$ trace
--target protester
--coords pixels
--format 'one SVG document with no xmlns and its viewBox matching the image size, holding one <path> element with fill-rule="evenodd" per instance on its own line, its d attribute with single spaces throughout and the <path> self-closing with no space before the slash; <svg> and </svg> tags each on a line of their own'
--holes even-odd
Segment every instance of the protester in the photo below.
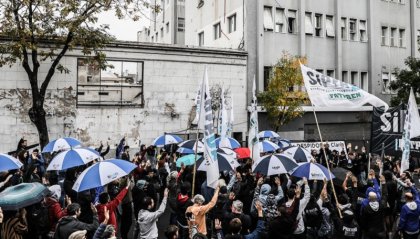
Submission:
<svg viewBox="0 0 420 239">
<path fill-rule="evenodd" d="M 419 230 L 420 204 L 417 191 L 414 187 L 412 187 L 413 193 L 406 193 L 405 196 L 406 200 L 406 204 L 402 207 L 398 226 L 398 230 L 402 232 L 404 239 L 417 239 L 419 234 Z M 414 194 L 416 198 L 414 200 Z"/>
<path fill-rule="evenodd" d="M 13 212 L 9 213 L 11 214 L 8 219 L 3 222 L 1 226 L 1 238 L 8 239 L 22 239 L 23 237 L 28 231 L 27 212 L 25 208 L 23 208 L 18 211 L 14 213 Z"/>
<path fill-rule="evenodd" d="M 93 232 L 99 227 L 97 211 L 93 204 L 91 205 L 91 209 L 93 212 L 93 222 L 90 224 L 79 221 L 78 218 L 81 213 L 81 209 L 79 203 L 71 203 L 67 208 L 67 214 L 69 215 L 64 217 L 59 220 L 57 225 L 56 230 L 54 237 L 56 239 L 67 239 L 74 232 L 82 230 L 86 230 L 88 232 Z"/>
<path fill-rule="evenodd" d="M 219 193 L 220 187 L 217 187 L 212 198 L 210 202 L 205 205 L 203 205 L 205 201 L 204 197 L 202 195 L 198 194 L 194 196 L 193 201 L 193 205 L 187 208 L 186 213 L 192 213 L 189 217 L 188 223 L 191 231 L 193 227 L 197 227 L 197 232 L 207 236 L 206 215 L 210 209 L 212 209 L 215 205 L 217 201 Z M 192 234 L 191 237 L 193 236 Z"/>
<path fill-rule="evenodd" d="M 161 204 L 158 209 L 154 213 L 152 210 L 154 207 L 154 203 L 155 203 L 153 199 L 149 197 L 144 198 L 143 202 L 143 206 L 139 213 L 138 217 L 138 221 L 140 231 L 138 239 L 154 239 L 158 238 L 158 231 L 157 227 L 156 222 L 163 213 L 166 207 L 169 190 L 165 188 L 163 199 Z"/>
</svg>

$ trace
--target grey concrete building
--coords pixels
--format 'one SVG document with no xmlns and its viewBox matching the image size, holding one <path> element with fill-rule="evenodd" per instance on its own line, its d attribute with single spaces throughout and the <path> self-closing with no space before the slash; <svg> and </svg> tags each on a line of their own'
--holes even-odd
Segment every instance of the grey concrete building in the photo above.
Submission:
<svg viewBox="0 0 420 239">
<path fill-rule="evenodd" d="M 202 79 L 205 67 L 207 66 L 210 86 L 224 83 L 229 85 L 230 94 L 236 99 L 234 112 L 237 124 L 232 128 L 239 139 L 247 133 L 246 90 L 246 53 L 242 51 L 230 50 L 179 47 L 169 45 L 129 42 L 115 42 L 106 49 L 107 61 L 115 67 L 101 70 L 94 65 L 86 64 L 80 51 L 69 52 L 61 61 L 71 72 L 67 74 L 56 72 L 47 91 L 45 102 L 50 139 L 68 136 L 78 138 L 87 145 L 98 146 L 99 141 L 109 142 L 112 148 L 126 134 L 128 143 L 134 151 L 139 148 L 138 141 L 150 146 L 154 138 L 165 133 L 174 133 L 186 138 L 195 136 L 195 130 L 190 130 L 190 124 L 195 114 L 194 105 L 198 83 Z M 21 65 L 18 63 L 9 68 L 8 66 L 0 68 L 0 136 L 2 140 L 0 151 L 5 152 L 14 150 L 20 138 L 25 134 L 29 144 L 38 142 L 38 136 L 35 126 L 30 122 L 27 112 L 31 105 L 31 93 L 29 81 L 25 72 Z M 41 64 L 39 79 L 43 79 L 47 73 L 49 64 Z"/>
<path fill-rule="evenodd" d="M 149 26 L 145 28 L 137 33 L 137 38 L 139 42 L 148 42 L 170 44 L 175 44 L 184 45 L 185 41 L 185 0 L 153 0 L 149 2 L 153 5 L 151 6 L 156 6 L 159 10 L 156 12 L 151 10 L 150 17 L 148 20 L 150 22 Z"/>
<path fill-rule="evenodd" d="M 240 47 L 248 52 L 248 61 L 247 78 L 250 83 L 255 76 L 258 82 L 258 90 L 263 91 L 267 85 L 271 66 L 280 58 L 284 51 L 294 55 L 306 56 L 310 67 L 326 74 L 358 86 L 388 102 L 392 94 L 389 88 L 389 82 L 396 79 L 392 73 L 394 68 L 404 68 L 404 59 L 410 56 L 418 57 L 418 39 L 420 35 L 418 19 L 420 15 L 419 1 L 411 0 L 284 0 L 234 0 L 228 1 L 208 0 L 198 9 L 194 3 L 186 5 L 186 44 L 216 47 L 236 48 Z M 336 123 L 348 124 L 351 129 L 348 133 L 331 134 L 327 139 L 342 139 L 357 140 L 370 137 L 369 118 L 371 107 L 364 107 L 356 110 L 342 109 L 329 109 L 329 113 L 319 113 L 320 121 L 326 131 L 333 132 L 343 128 Z M 312 107 L 304 107 L 309 113 L 281 130 L 292 139 L 317 140 L 316 132 L 311 136 L 309 128 L 313 127 Z M 228 34 L 217 35 L 221 23 L 229 22 L 229 15 L 238 14 L 235 22 L 238 27 L 236 35 L 245 37 L 232 37 Z M 269 128 L 269 123 L 261 113 L 260 128 Z M 222 25 L 221 29 L 229 33 L 229 24 Z M 251 84 L 248 84 L 248 100 L 250 100 Z"/>
</svg>

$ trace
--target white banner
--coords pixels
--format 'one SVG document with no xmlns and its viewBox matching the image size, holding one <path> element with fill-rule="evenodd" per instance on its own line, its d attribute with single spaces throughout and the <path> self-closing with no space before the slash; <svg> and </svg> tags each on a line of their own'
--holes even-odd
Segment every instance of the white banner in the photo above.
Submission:
<svg viewBox="0 0 420 239">
<path fill-rule="evenodd" d="M 250 119 L 250 123 L 248 135 L 248 146 L 252 155 L 251 155 L 253 162 L 253 166 L 257 165 L 259 163 L 260 159 L 260 154 L 258 134 L 258 115 L 257 104 L 256 89 L 256 85 L 255 76 L 254 78 L 252 91 L 253 93 L 253 97 L 251 105 Z"/>
<path fill-rule="evenodd" d="M 322 74 L 301 64 L 301 70 L 306 90 L 313 105 L 317 107 L 342 107 L 355 108 L 360 107 L 366 104 L 370 104 L 376 107 L 385 107 L 385 111 L 389 108 L 388 104 L 377 97 L 353 85 L 343 82 Z"/>
<path fill-rule="evenodd" d="M 407 112 L 405 120 L 403 136 L 402 138 L 403 144 L 403 150 L 400 171 L 401 173 L 409 169 L 410 145 L 411 147 L 410 139 L 419 136 L 420 132 L 419 124 L 420 120 L 418 109 L 415 97 L 412 88 L 410 90 L 410 94 L 407 108 Z"/>
<path fill-rule="evenodd" d="M 318 154 L 321 148 L 321 142 L 292 142 L 292 146 L 299 146 L 309 151 L 310 152 L 315 149 Z M 330 141 L 328 142 L 323 142 L 327 144 L 328 144 L 329 148 L 331 151 L 336 150 L 340 153 L 339 154 L 344 150 L 347 159 L 347 150 L 344 141 Z"/>
</svg>

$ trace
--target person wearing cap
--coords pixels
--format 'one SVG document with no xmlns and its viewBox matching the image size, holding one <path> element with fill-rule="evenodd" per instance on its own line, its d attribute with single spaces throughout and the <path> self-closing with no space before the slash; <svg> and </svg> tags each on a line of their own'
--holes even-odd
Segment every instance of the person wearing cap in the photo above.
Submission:
<svg viewBox="0 0 420 239">
<path fill-rule="evenodd" d="M 406 202 L 404 206 L 402 207 L 400 215 L 400 220 L 398 226 L 398 230 L 402 232 L 405 239 L 417 239 L 419 234 L 419 228 L 420 206 L 419 208 L 420 202 L 417 196 L 417 191 L 415 187 L 411 187 L 413 191 L 416 196 L 414 199 L 413 193 L 409 192 L 405 193 L 405 198 Z"/>
<path fill-rule="evenodd" d="M 59 202 L 59 198 L 61 197 L 61 187 L 58 185 L 53 185 L 49 187 L 50 192 L 49 196 L 45 198 L 45 205 L 46 205 L 48 209 L 50 228 L 50 234 L 52 234 L 55 230 L 57 222 L 62 218 L 62 217 L 67 216 L 67 210 L 62 208 Z M 71 200 L 66 194 L 65 201 L 66 201 L 66 205 L 70 205 L 71 204 Z"/>
</svg>

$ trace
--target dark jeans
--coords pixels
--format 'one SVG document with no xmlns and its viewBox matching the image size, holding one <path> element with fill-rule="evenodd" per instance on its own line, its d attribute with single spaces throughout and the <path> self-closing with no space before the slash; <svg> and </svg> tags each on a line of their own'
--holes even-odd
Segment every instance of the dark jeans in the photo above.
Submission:
<svg viewBox="0 0 420 239">
<path fill-rule="evenodd" d="M 132 203 L 121 204 L 122 208 L 121 225 L 120 231 L 121 237 L 123 239 L 127 239 L 128 237 L 128 233 L 132 224 L 133 220 L 132 221 L 133 210 Z"/>
</svg>

